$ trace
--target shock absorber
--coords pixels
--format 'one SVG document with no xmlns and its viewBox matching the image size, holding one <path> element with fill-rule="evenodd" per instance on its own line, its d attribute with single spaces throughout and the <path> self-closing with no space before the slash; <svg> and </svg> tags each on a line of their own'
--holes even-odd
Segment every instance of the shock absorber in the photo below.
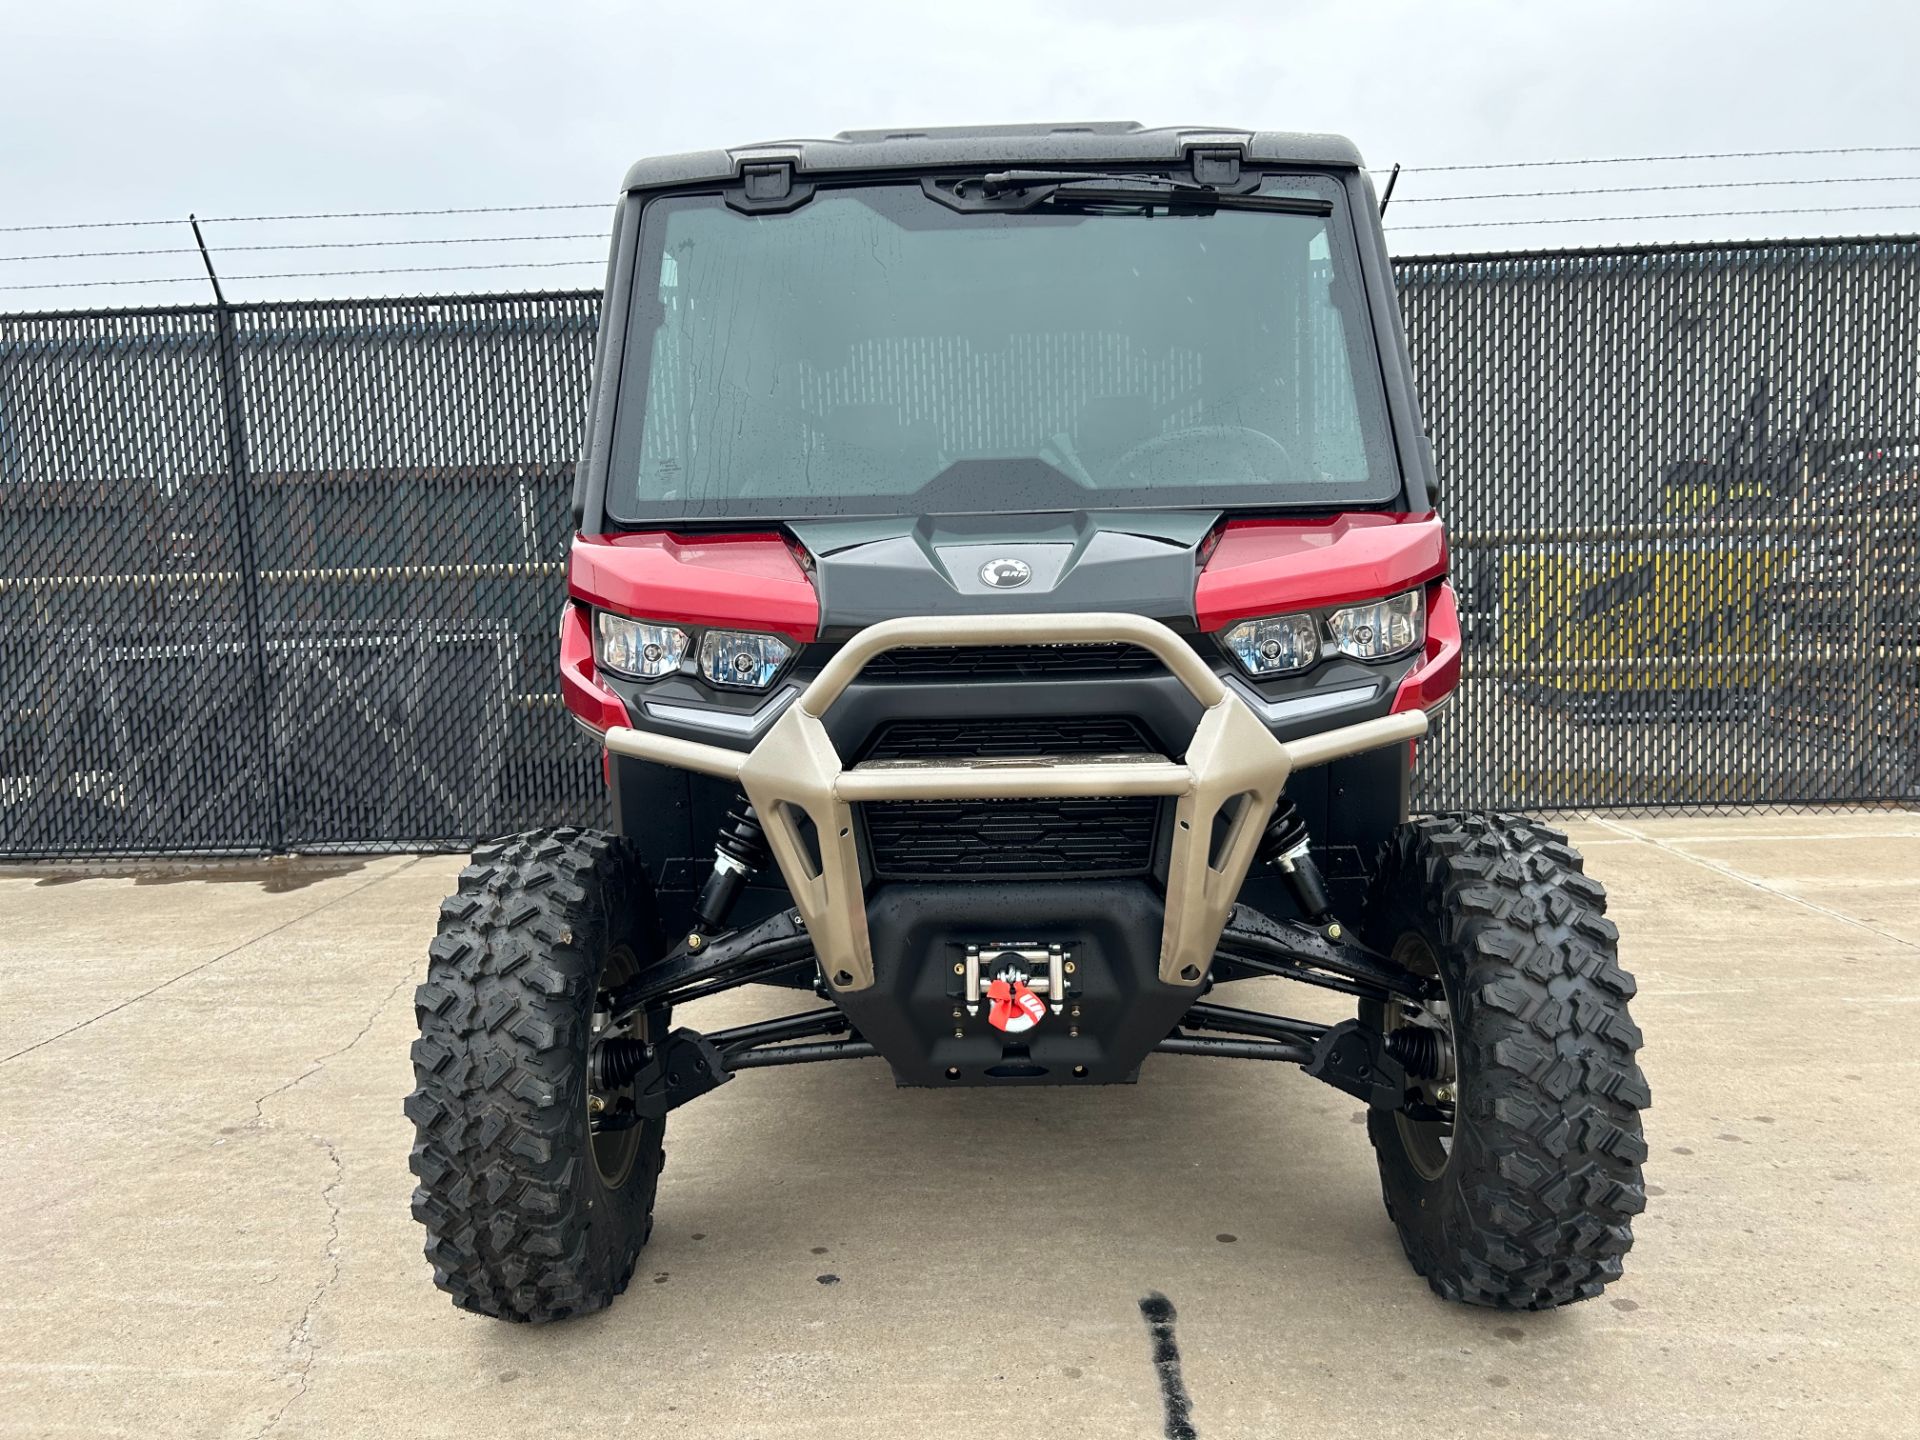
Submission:
<svg viewBox="0 0 1920 1440">
<path fill-rule="evenodd" d="M 730 807 L 716 839 L 714 867 L 694 906 L 694 936 L 704 936 L 719 930 L 751 875 L 769 865 L 771 858 L 765 835 L 752 805 L 740 793 Z"/>
<path fill-rule="evenodd" d="M 1295 802 L 1283 792 L 1266 827 L 1257 851 L 1258 858 L 1277 867 L 1287 879 L 1303 915 L 1315 926 L 1327 923 L 1331 912 L 1331 901 L 1316 863 L 1311 856 L 1308 827 Z"/>
</svg>

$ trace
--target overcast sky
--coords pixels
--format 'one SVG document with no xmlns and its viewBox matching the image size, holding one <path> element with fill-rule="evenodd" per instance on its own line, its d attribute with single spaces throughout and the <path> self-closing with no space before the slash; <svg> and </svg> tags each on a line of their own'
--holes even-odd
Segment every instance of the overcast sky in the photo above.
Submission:
<svg viewBox="0 0 1920 1440">
<path fill-rule="evenodd" d="M 1920 230 L 1920 177 L 1920 156 L 1920 7 L 1883 3 L 1397 3 L 1266 0 L 841 1 L 838 5 L 731 3 L 233 3 L 229 0 L 0 1 L 0 227 L 164 218 L 505 205 L 603 205 L 638 155 L 872 126 L 1100 119 L 1346 132 L 1378 168 L 1720 151 L 1914 146 L 1891 153 L 1405 174 L 1388 218 L 1397 253 Z M 245 251 L 237 247 L 457 237 L 600 234 L 604 208 L 534 213 L 208 225 L 225 275 L 504 262 L 586 261 L 559 267 L 230 281 L 238 299 L 596 285 L 602 246 L 597 238 L 485 244 Z M 0 287 L 58 281 L 60 289 L 0 291 L 0 310 L 200 301 L 205 283 L 77 288 L 74 282 L 199 274 L 193 254 L 104 257 L 92 252 L 190 246 L 184 221 L 158 227 L 0 232 Z M 1574 223 L 1574 217 L 1865 205 L 1905 208 Z M 1637 194 L 1545 197 L 1544 190 L 1664 184 L 1686 188 Z M 1826 183 L 1708 190 L 1699 185 L 1803 178 Z M 91 259 L 23 261 L 11 257 L 78 250 Z M 1441 202 L 1441 198 L 1516 191 L 1526 198 Z"/>
</svg>

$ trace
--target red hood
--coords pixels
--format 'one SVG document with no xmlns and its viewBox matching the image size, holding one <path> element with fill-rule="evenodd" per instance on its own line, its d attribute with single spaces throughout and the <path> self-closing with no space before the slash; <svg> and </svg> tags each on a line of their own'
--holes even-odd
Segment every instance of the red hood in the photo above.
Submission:
<svg viewBox="0 0 1920 1440">
<path fill-rule="evenodd" d="M 1193 594 L 1199 628 L 1215 632 L 1237 620 L 1388 596 L 1435 579 L 1446 573 L 1447 554 L 1442 525 L 1436 516 L 1361 512 L 1327 519 L 1265 519 L 1228 522 L 1207 552 Z M 818 594 L 791 541 L 776 533 L 693 535 L 646 532 L 605 536 L 575 536 L 570 559 L 569 590 L 574 599 L 634 617 L 687 624 L 775 631 L 804 644 L 817 639 L 821 612 Z"/>
<path fill-rule="evenodd" d="M 1266 519 L 1229 522 L 1208 554 L 1196 586 L 1195 610 L 1200 629 L 1215 632 L 1239 620 L 1388 596 L 1436 579 L 1447 571 L 1447 550 L 1441 521 L 1431 512 L 1420 515 L 1362 512 L 1325 519 Z"/>
<path fill-rule="evenodd" d="M 818 597 L 790 543 L 778 533 L 678 535 L 662 531 L 604 536 L 576 535 L 569 560 L 569 593 L 574 599 L 637 618 L 702 626 L 774 631 L 803 644 L 815 640 L 819 621 Z"/>
</svg>

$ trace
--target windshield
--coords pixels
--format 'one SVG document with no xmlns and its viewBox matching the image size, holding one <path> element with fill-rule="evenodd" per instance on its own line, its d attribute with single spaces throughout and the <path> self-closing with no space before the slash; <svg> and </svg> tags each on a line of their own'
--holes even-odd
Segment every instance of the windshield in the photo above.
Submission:
<svg viewBox="0 0 1920 1440">
<path fill-rule="evenodd" d="M 1327 200 L 1331 215 L 1141 203 L 970 214 L 929 198 L 918 183 L 822 189 L 789 213 L 744 215 L 712 195 L 659 197 L 644 209 L 607 504 L 617 520 L 893 515 L 1103 507 L 1336 505 L 1390 501 L 1400 489 L 1341 186 L 1322 176 L 1269 179 L 1271 192 Z"/>
</svg>

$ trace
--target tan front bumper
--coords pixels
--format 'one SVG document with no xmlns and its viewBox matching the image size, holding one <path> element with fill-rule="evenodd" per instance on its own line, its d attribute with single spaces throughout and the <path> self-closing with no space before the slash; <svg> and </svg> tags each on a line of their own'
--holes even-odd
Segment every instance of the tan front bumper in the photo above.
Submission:
<svg viewBox="0 0 1920 1440">
<path fill-rule="evenodd" d="M 1158 973 L 1166 983 L 1200 983 L 1272 809 L 1291 771 L 1417 737 L 1428 730 L 1424 711 L 1393 714 L 1282 743 L 1175 632 L 1157 621 L 1131 614 L 900 618 L 869 627 L 847 643 L 749 753 L 616 726 L 604 738 L 609 751 L 738 781 L 755 807 L 830 986 L 855 991 L 873 984 L 873 963 L 851 805 L 863 801 L 1140 795 L 1174 797 L 1176 803 Z M 843 767 L 821 718 L 877 654 L 908 646 L 1078 644 L 1129 642 L 1153 652 L 1205 708 L 1182 761 L 1136 756 L 1015 760 L 963 760 Z M 1215 817 L 1225 809 L 1230 819 L 1224 842 L 1212 857 Z M 814 829 L 820 862 L 817 870 L 799 825 L 803 814 Z"/>
</svg>

